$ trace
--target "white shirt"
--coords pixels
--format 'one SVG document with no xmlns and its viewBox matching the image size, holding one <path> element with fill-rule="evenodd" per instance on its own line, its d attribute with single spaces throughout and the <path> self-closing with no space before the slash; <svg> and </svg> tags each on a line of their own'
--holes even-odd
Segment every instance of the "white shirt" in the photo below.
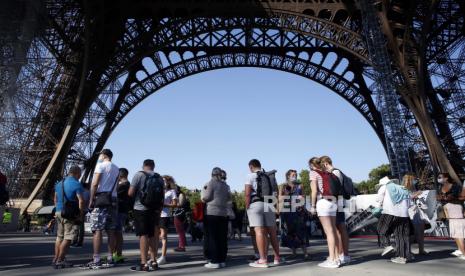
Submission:
<svg viewBox="0 0 465 276">
<path fill-rule="evenodd" d="M 172 204 L 173 199 L 177 199 L 176 191 L 173 189 L 172 189 L 165 192 L 164 204 Z M 164 207 L 161 213 L 161 217 L 171 217 L 172 215 L 170 211 L 171 208 L 169 207 Z"/>
<path fill-rule="evenodd" d="M 256 172 L 252 172 L 254 173 L 250 173 L 247 175 L 245 185 L 249 185 L 252 186 L 252 191 L 250 195 L 252 195 L 250 196 L 256 195 L 257 187 L 257 179 L 258 177 Z"/>
<path fill-rule="evenodd" d="M 111 162 L 109 161 L 104 161 L 100 163 L 97 163 L 94 173 L 96 173 L 101 174 L 100 179 L 97 190 L 97 193 L 104 192 L 110 192 L 113 188 L 112 195 L 113 197 L 117 197 L 117 191 L 116 186 L 115 184 L 119 175 L 119 168 Z"/>
<path fill-rule="evenodd" d="M 409 217 L 408 212 L 409 205 L 410 201 L 407 199 L 402 200 L 401 202 L 395 205 L 394 205 L 392 201 L 389 193 L 386 188 L 386 185 L 383 185 L 379 188 L 376 201 L 380 204 L 379 206 L 383 209 L 381 214 L 386 214 L 398 217 Z"/>
</svg>

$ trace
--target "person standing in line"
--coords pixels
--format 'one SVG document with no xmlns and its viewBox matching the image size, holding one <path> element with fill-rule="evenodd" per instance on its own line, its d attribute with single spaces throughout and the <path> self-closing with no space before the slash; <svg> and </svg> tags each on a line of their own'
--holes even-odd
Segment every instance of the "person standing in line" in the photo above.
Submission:
<svg viewBox="0 0 465 276">
<path fill-rule="evenodd" d="M 31 218 L 30 214 L 29 214 L 26 209 L 26 211 L 23 213 L 22 217 L 22 221 L 24 229 L 24 232 L 30 232 Z"/>
<path fill-rule="evenodd" d="M 174 219 L 174 223 L 179 240 L 178 243 L 178 247 L 173 250 L 176 252 L 185 252 L 186 243 L 185 226 L 186 218 L 188 210 L 188 207 L 190 204 L 185 194 L 181 189 L 181 187 L 177 186 L 176 194 L 178 198 L 177 205 L 173 212 Z"/>
<path fill-rule="evenodd" d="M 417 241 L 419 249 L 419 255 L 426 255 L 429 253 L 424 250 L 424 240 L 425 222 L 421 218 L 418 211 L 411 220 L 415 233 L 415 240 Z M 413 206 L 418 197 L 422 192 L 417 190 L 415 176 L 412 174 L 407 174 L 403 177 L 402 184 L 409 192 Z"/>
<path fill-rule="evenodd" d="M 69 168 L 68 176 L 62 181 L 58 182 L 55 186 L 55 191 L 54 198 L 56 214 L 57 236 L 55 244 L 55 255 L 52 264 L 55 268 L 61 268 L 72 267 L 73 265 L 65 259 L 71 243 L 75 238 L 76 234 L 76 228 L 74 227 L 75 221 L 70 220 L 62 217 L 62 212 L 64 208 L 64 201 L 78 201 L 79 208 L 81 217 L 82 217 L 85 209 L 84 202 L 82 195 L 83 189 L 79 180 L 81 176 L 81 170 L 79 166 L 74 165 Z"/>
<path fill-rule="evenodd" d="M 440 185 L 438 192 L 437 199 L 443 206 L 446 217 L 449 222 L 449 231 L 450 237 L 454 239 L 457 245 L 458 249 L 451 254 L 465 261 L 465 221 L 463 209 L 463 206 L 465 198 L 465 188 L 461 185 L 453 183 L 451 181 L 450 175 L 447 173 L 440 173 L 437 180 Z"/>
<path fill-rule="evenodd" d="M 163 178 L 165 182 L 165 192 L 164 207 L 161 213 L 160 226 L 160 236 L 162 244 L 162 255 L 157 260 L 158 265 L 166 264 L 167 244 L 168 229 L 169 229 L 173 215 L 171 210 L 176 207 L 178 200 L 176 194 L 176 183 L 173 177 L 168 175 L 164 175 Z"/>
<path fill-rule="evenodd" d="M 343 210 L 339 211 L 339 209 L 336 214 L 337 239 L 338 249 L 338 254 L 341 265 L 345 265 L 350 263 L 351 259 L 349 253 L 349 237 L 346 224 L 345 216 L 345 212 Z M 334 167 L 331 158 L 327 156 L 320 157 L 322 167 L 324 170 L 335 175 L 339 180 L 341 184 L 344 181 L 342 172 Z"/>
<path fill-rule="evenodd" d="M 228 232 L 228 202 L 230 202 L 231 198 L 230 188 L 222 178 L 222 170 L 216 167 L 212 171 L 212 178 L 204 187 L 201 194 L 202 201 L 206 203 L 206 213 L 204 219 L 205 238 L 204 243 L 206 258 L 209 262 L 204 266 L 207 268 L 211 268 L 216 269 L 225 267 L 228 248 L 227 240 Z"/>
<path fill-rule="evenodd" d="M 317 265 L 326 268 L 340 268 L 340 263 L 337 245 L 337 233 L 336 220 L 337 206 L 336 199 L 332 199 L 331 196 L 325 196 L 329 193 L 327 190 L 330 184 L 328 182 L 328 177 L 322 178 L 325 176 L 321 166 L 321 161 L 318 157 L 314 157 L 309 160 L 310 173 L 311 197 L 311 208 L 310 213 L 313 215 L 317 214 L 318 216 L 326 236 L 329 253 L 327 260 Z"/>
<path fill-rule="evenodd" d="M 260 161 L 256 159 L 252 159 L 249 163 L 250 174 L 248 174 L 245 186 L 245 197 L 247 213 L 250 227 L 252 228 L 255 233 L 255 237 L 260 258 L 257 260 L 249 264 L 249 266 L 259 268 L 269 268 L 267 255 L 268 241 L 268 235 L 274 252 L 274 261 L 272 265 L 276 266 L 281 264 L 281 260 L 279 252 L 279 244 L 277 236 L 276 221 L 276 214 L 274 211 L 274 206 L 270 203 L 264 201 L 264 198 L 259 197 L 257 192 L 259 179 L 258 174 L 263 175 L 260 177 L 267 177 L 262 169 Z"/>
<path fill-rule="evenodd" d="M 124 226 L 125 228 L 128 213 L 133 207 L 133 203 L 131 198 L 129 197 L 128 192 L 130 187 L 130 183 L 128 180 L 128 170 L 125 168 L 120 168 L 119 172 L 119 179 L 117 188 L 118 206 L 118 216 L 117 225 L 115 230 L 116 242 L 115 250 L 113 253 L 113 260 L 117 263 L 124 263 L 124 257 L 122 256 L 123 238 Z"/>
<path fill-rule="evenodd" d="M 379 203 L 379 208 L 382 208 L 381 216 L 379 219 L 377 227 L 381 243 L 385 248 L 381 256 L 383 256 L 395 250 L 395 257 L 391 258 L 391 262 L 401 264 L 406 264 L 410 255 L 410 219 L 408 213 L 408 209 L 410 205 L 410 196 L 408 190 L 402 186 L 397 184 L 398 180 L 394 179 L 392 180 L 387 177 L 383 177 L 378 184 L 379 188 L 376 201 Z M 390 235 L 394 233 L 395 245 L 395 249 L 390 243 Z"/>
<path fill-rule="evenodd" d="M 146 159 L 143 163 L 142 171 L 137 172 L 132 179 L 128 193 L 129 197 L 134 199 L 133 211 L 136 236 L 139 236 L 140 260 L 140 265 L 131 267 L 132 271 L 146 272 L 158 269 L 157 258 L 159 236 L 160 214 L 163 207 L 164 194 L 159 194 L 159 207 L 149 207 L 141 203 L 142 192 L 149 190 L 147 185 L 158 185 L 160 192 L 164 193 L 164 180 L 160 175 L 154 172 L 155 166 L 154 160 Z M 148 253 L 150 250 L 151 259 L 148 259 Z"/>
<path fill-rule="evenodd" d="M 111 267 L 115 265 L 111 254 L 115 251 L 116 238 L 115 240 L 115 232 L 118 216 L 117 192 L 116 187 L 119 175 L 119 168 L 112 162 L 113 154 L 110 149 L 105 149 L 100 152 L 94 174 L 91 186 L 89 209 L 92 209 L 91 216 L 91 229 L 93 233 L 93 259 L 85 266 L 90 269 L 97 269 L 101 267 Z M 105 229 L 107 233 L 108 239 L 108 254 L 105 263 L 101 261 L 100 255 L 100 251 L 102 243 L 102 233 Z"/>
<path fill-rule="evenodd" d="M 291 169 L 286 172 L 286 183 L 279 187 L 279 208 L 281 219 L 281 227 L 282 231 L 281 238 L 282 245 L 291 249 L 293 256 L 296 256 L 297 248 L 302 248 L 305 261 L 309 258 L 307 250 L 308 241 L 305 224 L 305 210 L 303 206 L 295 209 L 290 204 L 304 200 L 305 200 L 303 196 L 303 190 L 297 180 L 297 171 Z M 283 208 L 287 208 L 288 210 L 284 211 Z"/>
</svg>

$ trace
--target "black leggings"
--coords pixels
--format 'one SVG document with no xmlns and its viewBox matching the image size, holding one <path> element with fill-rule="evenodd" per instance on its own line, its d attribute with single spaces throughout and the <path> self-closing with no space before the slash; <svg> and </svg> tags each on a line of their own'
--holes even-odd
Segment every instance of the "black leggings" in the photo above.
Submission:
<svg viewBox="0 0 465 276">
<path fill-rule="evenodd" d="M 377 229 L 380 236 L 380 241 L 383 246 L 387 246 L 390 245 L 390 235 L 394 234 L 395 243 L 396 257 L 408 258 L 410 254 L 410 221 L 408 217 L 398 217 L 386 214 L 382 214 L 379 220 Z"/>
<path fill-rule="evenodd" d="M 228 227 L 228 217 L 207 215 L 204 218 L 204 230 L 205 234 L 204 243 L 204 252 L 205 258 L 211 260 L 211 263 L 221 263 L 225 262 L 227 255 L 228 245 L 227 241 Z"/>
</svg>

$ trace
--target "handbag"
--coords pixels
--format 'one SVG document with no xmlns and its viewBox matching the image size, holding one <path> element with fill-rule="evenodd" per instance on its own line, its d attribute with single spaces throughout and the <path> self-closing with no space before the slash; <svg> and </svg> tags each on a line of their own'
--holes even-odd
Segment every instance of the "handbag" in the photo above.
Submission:
<svg viewBox="0 0 465 276">
<path fill-rule="evenodd" d="M 116 177 L 115 183 L 110 191 L 102 192 L 97 193 L 95 196 L 95 207 L 100 208 L 104 208 L 108 207 L 112 205 L 113 201 L 112 193 L 115 188 L 118 181 L 118 177 Z"/>
<path fill-rule="evenodd" d="M 75 220 L 79 217 L 80 213 L 79 204 L 77 201 L 70 201 L 67 197 L 65 192 L 64 191 L 64 179 L 62 182 L 62 190 L 63 208 L 61 212 L 61 214 L 62 218 L 70 220 Z"/>
</svg>

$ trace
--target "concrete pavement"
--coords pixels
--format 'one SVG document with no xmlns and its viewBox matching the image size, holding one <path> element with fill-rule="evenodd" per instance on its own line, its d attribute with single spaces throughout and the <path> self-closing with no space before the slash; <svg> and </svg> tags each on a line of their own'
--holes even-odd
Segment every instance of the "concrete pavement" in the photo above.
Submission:
<svg viewBox="0 0 465 276">
<path fill-rule="evenodd" d="M 325 240 L 312 240 L 309 250 L 312 260 L 304 261 L 300 258 L 294 259 L 288 258 L 283 266 L 265 269 L 250 268 L 246 259 L 252 254 L 250 239 L 246 238 L 242 242 L 231 241 L 229 249 L 227 268 L 219 270 L 211 270 L 203 267 L 202 248 L 198 242 L 193 244 L 189 243 L 188 251 L 184 253 L 175 253 L 169 250 L 167 259 L 169 263 L 162 266 L 160 270 L 151 273 L 155 275 L 203 275 L 207 273 L 214 275 L 247 275 L 252 273 L 256 275 L 289 275 L 293 276 L 334 275 L 354 276 L 367 275 L 387 275 L 391 276 L 404 275 L 464 275 L 465 269 L 465 261 L 448 255 L 455 249 L 454 241 L 427 241 L 426 248 L 430 253 L 428 257 L 417 256 L 415 262 L 404 265 L 391 263 L 388 259 L 380 256 L 381 250 L 377 246 L 376 239 L 351 239 L 352 264 L 338 269 L 324 269 L 317 266 L 327 255 Z M 124 253 L 127 257 L 127 263 L 113 268 L 98 270 L 82 270 L 78 268 L 56 270 L 49 266 L 53 255 L 53 247 L 54 237 L 32 234 L 15 233 L 15 234 L 0 234 L 0 275 L 57 275 L 61 274 L 72 275 L 129 275 L 135 273 L 128 270 L 130 266 L 138 262 L 138 241 L 134 235 L 130 234 L 125 235 L 126 243 Z M 71 249 L 68 256 L 69 260 L 76 264 L 82 264 L 90 260 L 91 254 L 90 237 L 86 237 L 84 248 Z M 170 234 L 169 243 L 171 249 L 176 246 L 176 236 Z M 290 251 L 282 248 L 283 257 L 289 256 Z M 417 252 L 415 245 L 412 252 Z"/>
</svg>

